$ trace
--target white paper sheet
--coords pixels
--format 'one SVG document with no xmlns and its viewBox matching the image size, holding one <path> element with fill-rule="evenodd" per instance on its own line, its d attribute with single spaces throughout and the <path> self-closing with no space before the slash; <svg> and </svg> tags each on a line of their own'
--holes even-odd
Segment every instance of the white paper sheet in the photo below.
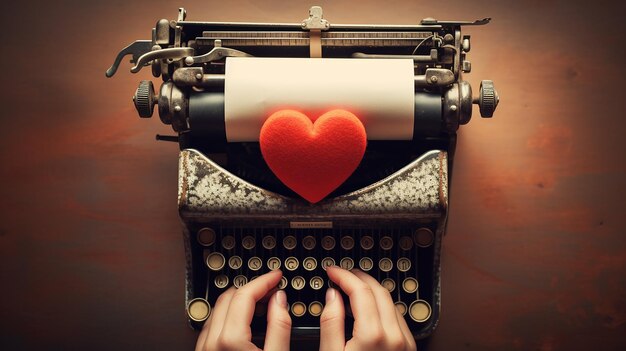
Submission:
<svg viewBox="0 0 626 351">
<path fill-rule="evenodd" d="M 226 58 L 225 95 L 225 123 L 227 140 L 231 142 L 258 141 L 260 130 L 264 122 L 273 112 L 283 109 L 295 109 L 308 115 L 313 121 L 329 110 L 340 108 L 354 113 L 364 125 L 369 140 L 407 140 L 413 137 L 414 109 L 414 85 L 413 62 L 409 59 L 320 59 L 298 58 Z"/>
</svg>

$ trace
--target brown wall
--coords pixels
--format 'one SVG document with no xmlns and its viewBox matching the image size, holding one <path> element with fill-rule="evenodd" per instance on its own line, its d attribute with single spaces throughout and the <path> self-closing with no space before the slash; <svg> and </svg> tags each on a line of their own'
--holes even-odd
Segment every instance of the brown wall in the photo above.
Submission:
<svg viewBox="0 0 626 351">
<path fill-rule="evenodd" d="M 465 77 L 477 88 L 481 79 L 494 79 L 502 100 L 494 120 L 475 119 L 461 130 L 452 185 L 452 212 L 443 250 L 443 309 L 439 328 L 430 343 L 429 350 L 621 350 L 626 348 L 626 249 L 624 209 L 626 166 L 624 128 L 624 8 L 607 1 L 580 2 L 564 1 L 318 1 L 331 23 L 415 23 L 425 17 L 456 20 L 494 17 L 492 25 L 471 28 L 473 72 Z M 183 301 L 183 249 L 176 207 L 177 146 L 153 141 L 156 133 L 169 134 L 169 129 L 156 121 L 137 118 L 130 99 L 139 79 L 150 79 L 149 71 L 131 76 L 127 62 L 113 80 L 103 76 L 118 50 L 132 40 L 150 37 L 150 30 L 158 18 L 174 18 L 179 1 L 95 1 L 21 2 L 1 5 L 0 164 L 0 348 L 4 350 L 47 349 L 192 349 L 196 335 L 186 328 Z M 310 1 L 187 1 L 188 20 L 295 22 L 305 17 Z"/>
</svg>

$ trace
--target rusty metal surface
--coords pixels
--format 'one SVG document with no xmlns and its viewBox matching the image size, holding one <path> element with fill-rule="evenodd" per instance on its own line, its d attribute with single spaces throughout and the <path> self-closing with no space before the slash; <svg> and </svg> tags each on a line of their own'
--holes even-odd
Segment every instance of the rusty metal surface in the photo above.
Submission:
<svg viewBox="0 0 626 351">
<path fill-rule="evenodd" d="M 626 185 L 624 120 L 620 105 L 626 77 L 624 5 L 609 1 L 460 1 L 436 2 L 396 1 L 390 6 L 374 0 L 353 1 L 319 1 L 330 22 L 408 23 L 429 16 L 436 18 L 494 18 L 488 26 L 472 28 L 472 73 L 466 76 L 475 86 L 486 75 L 494 80 L 503 99 L 497 117 L 487 123 L 478 119 L 460 129 L 451 187 L 448 230 L 442 246 L 442 310 L 438 329 L 424 350 L 548 351 L 595 350 L 620 351 L 626 349 L 626 218 L 623 213 Z M 7 54 L 19 47 L 27 54 L 0 56 L 3 79 L 0 146 L 0 350 L 61 350 L 89 348 L 93 350 L 193 350 L 196 334 L 189 329 L 180 303 L 184 297 L 184 250 L 176 199 L 178 149 L 170 143 L 155 143 L 154 135 L 168 129 L 139 120 L 129 101 L 139 76 L 126 75 L 112 82 L 102 75 L 119 43 L 144 36 L 156 18 L 170 18 L 173 3 L 153 1 L 115 2 L 24 2 L 10 3 L 11 11 L 0 12 L 6 30 L 0 32 L 0 49 Z M 227 2 L 187 1 L 184 5 L 192 14 L 217 20 L 286 21 L 299 17 L 311 3 L 235 0 Z M 141 79 L 151 78 L 150 72 L 141 71 Z M 38 45 L 23 44 L 34 37 Z M 130 69 L 128 61 L 119 68 Z"/>
</svg>

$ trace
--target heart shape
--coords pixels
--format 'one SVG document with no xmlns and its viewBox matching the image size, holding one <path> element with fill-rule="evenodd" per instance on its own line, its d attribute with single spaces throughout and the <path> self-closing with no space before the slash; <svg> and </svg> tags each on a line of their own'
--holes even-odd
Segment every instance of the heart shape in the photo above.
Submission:
<svg viewBox="0 0 626 351">
<path fill-rule="evenodd" d="M 343 110 L 333 110 L 325 113 L 313 122 L 303 113 L 293 110 L 281 110 L 274 113 L 266 120 L 261 129 L 259 142 L 262 154 L 266 162 L 275 175 L 287 186 L 311 203 L 315 203 L 321 200 L 338 187 L 352 174 L 359 164 L 365 152 L 367 141 L 365 128 L 359 119 L 349 111 Z"/>
</svg>

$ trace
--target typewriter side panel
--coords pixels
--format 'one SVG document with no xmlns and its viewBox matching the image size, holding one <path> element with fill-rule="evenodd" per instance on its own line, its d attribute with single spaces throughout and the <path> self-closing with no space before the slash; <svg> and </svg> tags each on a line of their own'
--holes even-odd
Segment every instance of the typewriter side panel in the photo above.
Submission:
<svg viewBox="0 0 626 351">
<path fill-rule="evenodd" d="M 259 275 L 278 268 L 282 269 L 286 278 L 281 284 L 288 294 L 294 326 L 294 339 L 316 339 L 319 335 L 319 315 L 323 308 L 325 290 L 330 284 L 324 270 L 324 266 L 334 264 L 349 269 L 355 267 L 367 271 L 388 288 L 416 338 L 428 337 L 436 326 L 440 310 L 439 277 L 441 241 L 445 227 L 447 203 L 448 165 L 446 152 L 432 151 L 393 175 L 366 188 L 311 206 L 299 200 L 283 197 L 252 185 L 232 175 L 195 150 L 183 150 L 180 157 L 179 207 L 184 224 L 188 263 L 187 309 L 192 327 L 200 328 L 220 293 L 230 286 L 240 286 Z M 253 322 L 253 331 L 265 331 L 264 305 L 260 304 Z M 346 323 L 347 335 L 351 334 L 353 321 L 349 311 Z"/>
</svg>

